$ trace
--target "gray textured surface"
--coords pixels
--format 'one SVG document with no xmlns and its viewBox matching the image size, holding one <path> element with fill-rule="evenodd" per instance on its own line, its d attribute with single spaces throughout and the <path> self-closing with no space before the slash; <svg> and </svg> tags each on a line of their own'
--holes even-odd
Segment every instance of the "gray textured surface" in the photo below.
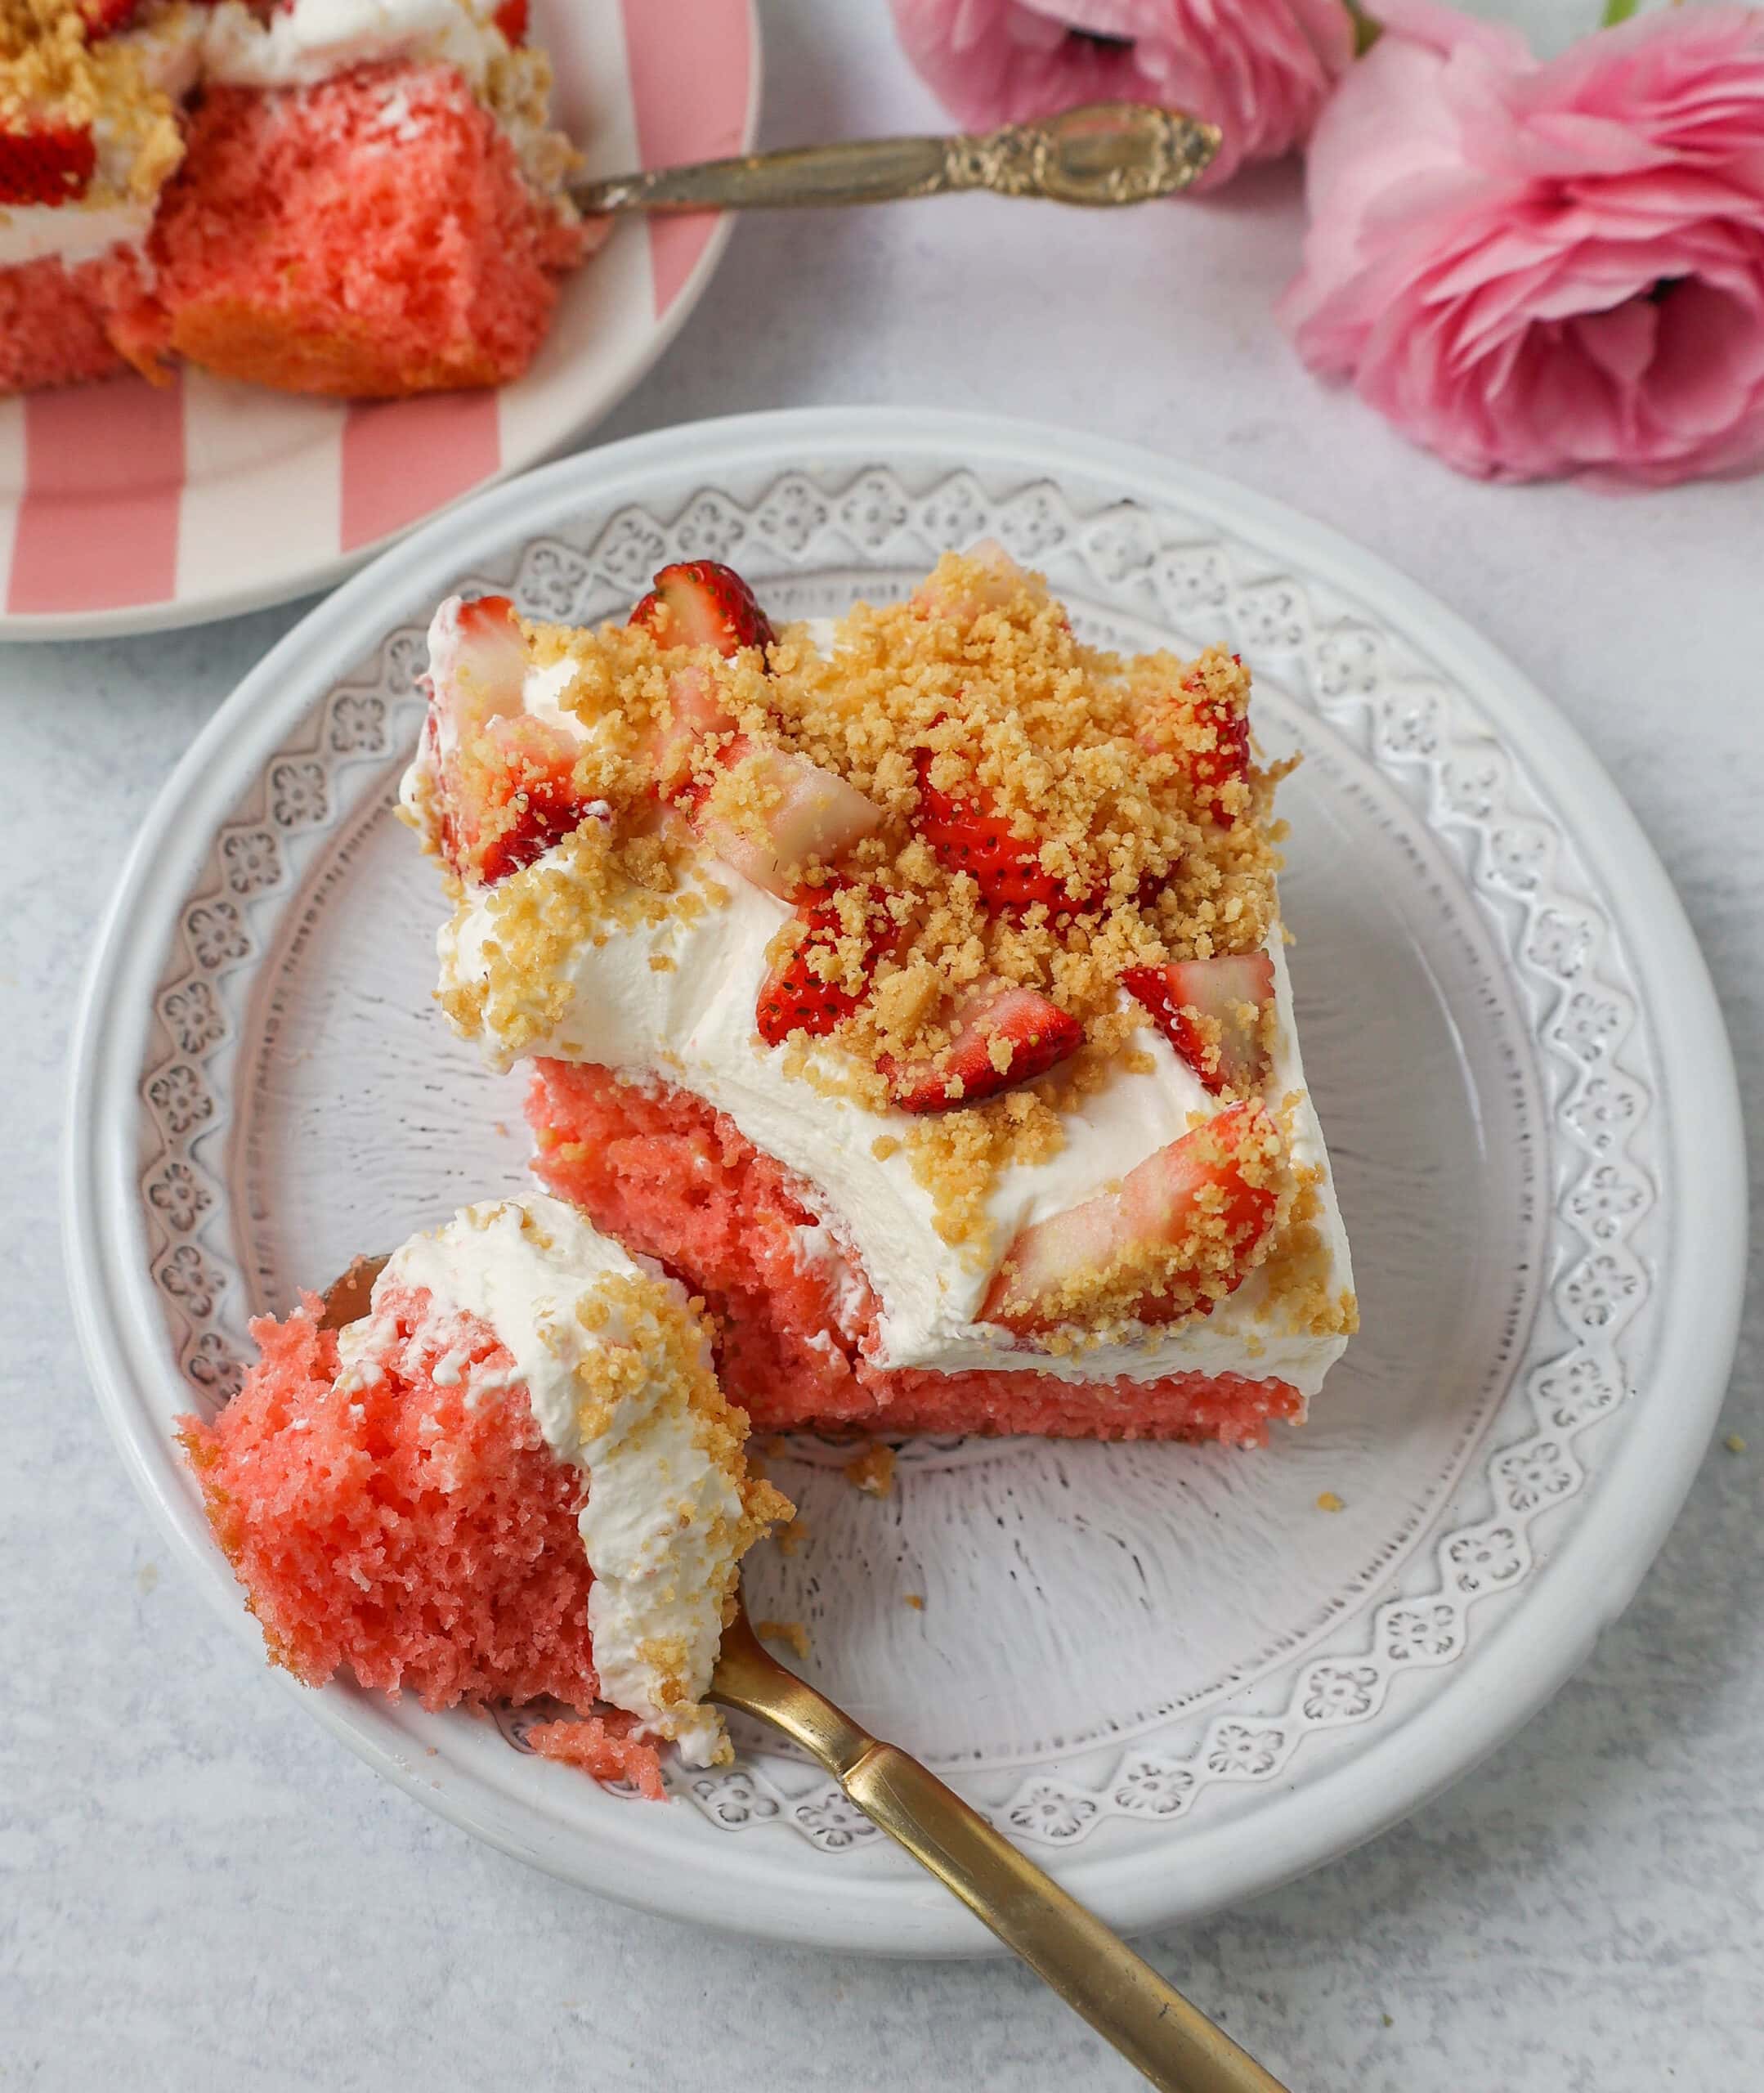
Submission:
<svg viewBox="0 0 1764 2093">
<path fill-rule="evenodd" d="M 0 827 L 0 993 L 9 1063 L 0 1098 L 6 1459 L 0 1486 L 0 2086 L 343 2089 L 410 2084 L 839 2088 L 1123 2086 L 1136 2082 L 1028 1979 L 1004 1966 L 893 1965 L 754 1949 L 592 1903 L 484 1849 L 388 1790 L 295 1712 L 171 1569 L 101 1431 L 65 1319 L 53 1215 L 66 1042 L 79 969 L 128 840 L 174 759 L 238 675 L 291 621 L 286 611 L 160 640 L 0 651 L 8 818 Z M 1554 695 L 1610 767 L 1665 858 L 1705 944 L 1752 1103 L 1763 1092 L 1757 807 L 1764 795 L 1764 508 L 1758 481 L 1627 500 L 1471 486 L 1403 446 L 1351 402 L 1314 388 L 1266 318 L 1296 250 L 1296 183 L 1283 171 L 1242 182 L 1223 202 L 1097 223 L 977 201 L 742 226 L 706 302 L 667 360 L 602 432 L 613 436 L 715 411 L 798 403 L 916 400 L 1005 410 L 1087 427 L 1229 473 L 1352 533 L 1466 613 Z M 1764 1630 L 1757 1618 L 1761 1325 L 1754 1302 L 1723 1429 L 1749 1437 L 1749 1453 L 1714 1449 L 1660 1562 L 1583 1674 L 1489 1766 L 1357 1857 L 1228 1919 L 1153 1943 L 1153 1956 L 1305 2093 L 1641 2093 L 1663 2085 L 1734 2093 L 1763 2082 Z M 932 112 L 893 56 L 876 6 L 833 9 L 771 5 L 770 138 L 920 125 Z"/>
</svg>

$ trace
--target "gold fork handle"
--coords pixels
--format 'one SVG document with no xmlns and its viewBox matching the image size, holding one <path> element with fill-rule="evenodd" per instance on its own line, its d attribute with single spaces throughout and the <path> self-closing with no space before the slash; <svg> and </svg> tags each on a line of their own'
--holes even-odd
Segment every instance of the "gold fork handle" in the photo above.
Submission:
<svg viewBox="0 0 1764 2093">
<path fill-rule="evenodd" d="M 1153 2084 L 1167 2093 L 1287 2093 L 1276 2079 L 923 1765 L 898 1748 L 878 1741 L 764 1652 L 743 1615 L 727 1631 L 711 1696 L 775 1724 L 808 1750 L 871 1819 L 938 1879 Z"/>
<path fill-rule="evenodd" d="M 1091 104 L 1045 119 L 982 134 L 883 138 L 783 150 L 572 184 L 571 195 L 584 212 L 682 211 L 880 203 L 971 190 L 1098 206 L 1137 203 L 1188 187 L 1211 162 L 1220 141 L 1217 129 L 1183 112 L 1131 101 Z"/>
</svg>

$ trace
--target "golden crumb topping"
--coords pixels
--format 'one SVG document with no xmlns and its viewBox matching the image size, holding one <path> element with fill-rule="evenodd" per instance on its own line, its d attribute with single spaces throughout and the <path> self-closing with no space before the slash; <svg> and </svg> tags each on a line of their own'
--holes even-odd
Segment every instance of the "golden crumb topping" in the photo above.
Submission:
<svg viewBox="0 0 1764 2093">
<path fill-rule="evenodd" d="M 810 1650 L 809 1637 L 805 1625 L 798 1620 L 767 1618 L 754 1622 L 755 1633 L 764 1640 L 782 1643 L 790 1648 L 799 1661 L 807 1661 Z"/>
</svg>

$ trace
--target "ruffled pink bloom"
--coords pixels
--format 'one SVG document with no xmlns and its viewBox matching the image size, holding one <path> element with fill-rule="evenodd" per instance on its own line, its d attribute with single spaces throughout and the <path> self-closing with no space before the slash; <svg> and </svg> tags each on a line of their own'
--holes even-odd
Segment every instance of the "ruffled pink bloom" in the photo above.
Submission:
<svg viewBox="0 0 1764 2093">
<path fill-rule="evenodd" d="M 1403 432 L 1468 473 L 1509 481 L 1587 473 L 1605 481 L 1660 484 L 1764 464 L 1764 15 L 1739 7 L 1686 6 L 1591 35 L 1548 64 L 1538 64 L 1516 34 L 1422 0 L 1379 0 L 1386 33 L 1343 84 L 1318 125 L 1307 167 L 1310 222 L 1301 272 L 1280 308 L 1303 357 L 1319 373 L 1343 377 Z"/>
<path fill-rule="evenodd" d="M 1306 139 L 1333 83 L 1350 65 L 1354 46 L 1352 19 L 1343 0 L 891 0 L 901 39 L 911 62 L 960 124 L 980 128 L 1038 116 L 1104 98 L 1150 101 L 1183 108 L 1220 127 L 1224 142 L 1203 182 L 1216 186 L 1244 162 L 1282 155 Z"/>
</svg>

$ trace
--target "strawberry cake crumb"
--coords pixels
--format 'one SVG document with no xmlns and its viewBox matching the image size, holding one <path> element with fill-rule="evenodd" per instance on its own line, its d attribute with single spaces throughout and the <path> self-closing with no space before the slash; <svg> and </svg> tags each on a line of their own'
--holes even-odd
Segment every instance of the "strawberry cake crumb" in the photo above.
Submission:
<svg viewBox="0 0 1764 2093">
<path fill-rule="evenodd" d="M 657 1742 L 672 1743 L 688 1765 L 720 1763 L 732 1753 L 719 1715 L 705 1702 L 745 1551 L 793 1508 L 744 1461 L 747 1424 L 717 1386 L 701 1310 L 672 1280 L 640 1267 L 561 1202 L 481 1202 L 378 1261 L 363 1311 L 338 1329 L 312 1295 L 289 1317 L 253 1324 L 261 1358 L 212 1423 L 186 1417 L 178 1433 L 214 1531 L 258 1620 L 270 1657 L 315 1687 L 347 1671 L 361 1687 L 418 1697 L 427 1709 L 551 1701 L 569 1714 L 533 1726 L 535 1751 L 660 1795 Z M 339 1320 L 361 1301 L 346 1278 L 329 1296 Z"/>
<path fill-rule="evenodd" d="M 105 330 L 104 300 L 95 282 L 95 264 L 69 271 L 55 257 L 45 257 L 20 267 L 0 270 L 0 394 L 96 380 L 119 374 L 129 368 Z"/>
<path fill-rule="evenodd" d="M 630 1782 L 647 1799 L 666 1799 L 656 1748 L 630 1735 L 629 1717 L 598 1715 L 573 1720 L 558 1720 L 532 1726 L 526 1732 L 526 1741 L 537 1755 L 586 1772 L 601 1782 Z"/>
<path fill-rule="evenodd" d="M 848 1481 L 862 1492 L 879 1498 L 889 1495 L 893 1486 L 896 1456 L 893 1447 L 880 1442 L 872 1445 L 846 1463 L 843 1472 Z"/>
</svg>

